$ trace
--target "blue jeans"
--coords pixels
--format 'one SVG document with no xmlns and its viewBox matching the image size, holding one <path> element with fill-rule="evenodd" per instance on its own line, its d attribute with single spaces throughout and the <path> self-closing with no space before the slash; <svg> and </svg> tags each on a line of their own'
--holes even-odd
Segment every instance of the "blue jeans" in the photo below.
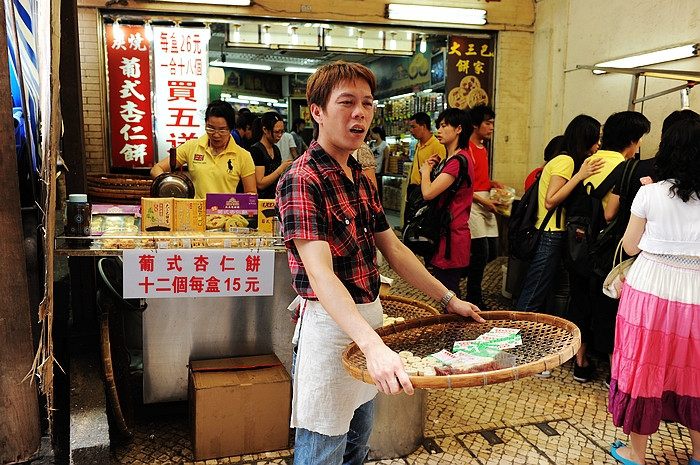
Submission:
<svg viewBox="0 0 700 465">
<path fill-rule="evenodd" d="M 543 312 L 548 293 L 551 286 L 559 269 L 559 263 L 563 248 L 564 232 L 556 232 L 544 231 L 538 244 L 536 251 L 524 280 L 522 290 L 516 305 L 517 311 L 526 311 Z"/>
<path fill-rule="evenodd" d="M 337 436 L 328 436 L 300 428 L 296 428 L 294 459 L 294 465 L 362 465 L 367 458 L 369 451 L 368 441 L 372 431 L 374 416 L 374 399 L 357 408 L 351 421 L 349 430 L 346 434 Z"/>
</svg>

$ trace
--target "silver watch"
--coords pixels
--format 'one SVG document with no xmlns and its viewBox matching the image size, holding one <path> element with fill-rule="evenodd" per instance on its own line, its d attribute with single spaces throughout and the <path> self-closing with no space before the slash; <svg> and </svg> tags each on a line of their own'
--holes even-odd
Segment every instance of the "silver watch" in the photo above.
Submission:
<svg viewBox="0 0 700 465">
<path fill-rule="evenodd" d="M 448 290 L 448 292 L 443 297 L 440 302 L 443 308 L 446 308 L 448 304 L 455 295 L 454 291 Z"/>
</svg>

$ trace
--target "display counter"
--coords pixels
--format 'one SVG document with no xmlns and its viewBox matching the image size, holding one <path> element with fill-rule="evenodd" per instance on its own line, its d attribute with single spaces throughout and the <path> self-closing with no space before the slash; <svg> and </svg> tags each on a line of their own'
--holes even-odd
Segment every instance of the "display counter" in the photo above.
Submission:
<svg viewBox="0 0 700 465">
<path fill-rule="evenodd" d="M 56 237 L 56 255 L 91 257 L 120 256 L 127 250 L 138 248 L 156 253 L 165 249 L 179 251 L 198 249 L 202 251 L 241 250 L 274 250 L 272 295 L 238 296 L 151 298 L 144 299 L 145 309 L 142 316 L 143 368 L 143 401 L 147 403 L 187 400 L 188 361 L 192 360 L 275 353 L 291 373 L 293 323 L 287 307 L 296 296 L 292 286 L 286 251 L 279 237 L 254 232 L 244 233 L 207 232 L 203 233 L 157 233 L 80 237 Z"/>
</svg>

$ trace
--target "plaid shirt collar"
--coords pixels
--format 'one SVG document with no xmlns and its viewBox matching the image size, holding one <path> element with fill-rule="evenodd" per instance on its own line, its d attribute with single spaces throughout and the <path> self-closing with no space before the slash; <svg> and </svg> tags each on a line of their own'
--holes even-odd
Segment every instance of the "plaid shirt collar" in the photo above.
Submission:
<svg viewBox="0 0 700 465">
<path fill-rule="evenodd" d="M 338 162 L 324 150 L 316 140 L 313 140 L 308 149 L 310 158 L 315 161 L 318 171 L 323 178 L 326 178 L 331 175 L 340 175 L 344 176 L 344 171 Z M 362 167 L 352 154 L 348 157 L 348 165 L 351 169 L 355 180 L 362 171 Z"/>
</svg>

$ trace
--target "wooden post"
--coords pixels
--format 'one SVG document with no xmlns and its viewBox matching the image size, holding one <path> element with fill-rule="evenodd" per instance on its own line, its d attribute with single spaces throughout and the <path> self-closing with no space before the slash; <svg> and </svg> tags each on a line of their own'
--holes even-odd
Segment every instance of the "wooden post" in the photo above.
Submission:
<svg viewBox="0 0 700 465">
<path fill-rule="evenodd" d="M 6 34 L 0 34 L 0 108 L 6 108 L 0 114 L 0 200 L 0 236 L 3 240 L 0 264 L 0 295 L 3 299 L 0 308 L 0 385 L 0 464 L 27 461 L 38 452 L 40 445 L 40 420 L 36 384 L 30 380 L 22 381 L 32 368 L 33 354 L 29 298 L 20 207 L 18 171 L 14 135 L 14 123 L 10 110 L 11 106 L 7 38 Z M 0 24 L 6 24 L 4 8 L 0 8 Z"/>
</svg>

